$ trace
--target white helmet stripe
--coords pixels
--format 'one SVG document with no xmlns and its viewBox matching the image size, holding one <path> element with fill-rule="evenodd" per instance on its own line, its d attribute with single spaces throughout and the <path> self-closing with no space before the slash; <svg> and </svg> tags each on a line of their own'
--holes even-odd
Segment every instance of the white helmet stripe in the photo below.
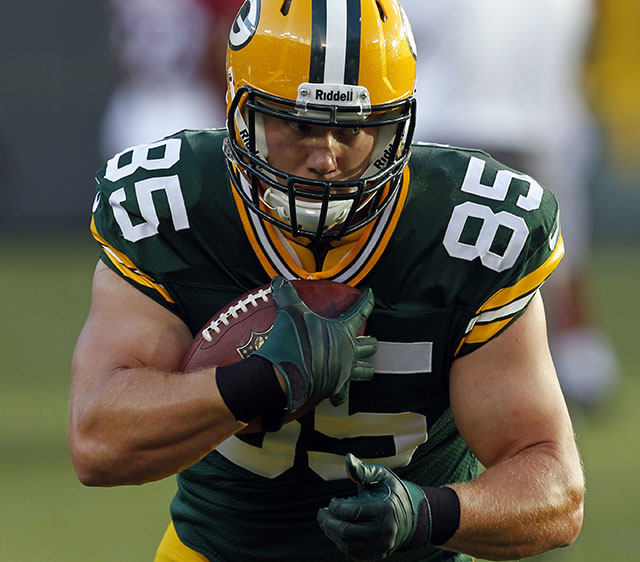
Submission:
<svg viewBox="0 0 640 562">
<path fill-rule="evenodd" d="M 312 0 L 312 37 L 309 82 L 313 83 L 336 84 L 348 84 L 353 85 L 358 84 L 360 51 L 360 25 L 361 13 L 360 0 Z"/>
<path fill-rule="evenodd" d="M 347 3 L 342 0 L 326 0 L 327 10 L 326 49 L 324 76 L 323 82 L 329 84 L 342 84 L 344 80 L 346 49 L 347 25 Z"/>
</svg>

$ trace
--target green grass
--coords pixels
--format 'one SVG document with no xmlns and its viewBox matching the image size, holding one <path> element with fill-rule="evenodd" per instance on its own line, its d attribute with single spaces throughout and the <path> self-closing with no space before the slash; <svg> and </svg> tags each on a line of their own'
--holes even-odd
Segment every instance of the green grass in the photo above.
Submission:
<svg viewBox="0 0 640 562">
<path fill-rule="evenodd" d="M 174 487 L 172 479 L 146 486 L 103 489 L 86 488 L 77 481 L 67 452 L 66 421 L 70 383 L 70 362 L 74 344 L 88 311 L 91 278 L 97 255 L 93 244 L 70 244 L 63 239 L 43 246 L 33 242 L 25 244 L 0 243 L 2 266 L 0 281 L 3 321 L 0 326 L 0 339 L 4 366 L 0 383 L 0 527 L 0 560 L 4 562 L 103 562 L 150 560 L 169 518 L 168 506 Z"/>
<path fill-rule="evenodd" d="M 0 550 L 0 560 L 10 562 L 132 562 L 150 560 L 168 521 L 168 507 L 175 485 L 173 479 L 143 486 L 102 489 L 85 488 L 76 480 L 66 448 L 66 421 L 70 380 L 70 362 L 73 346 L 88 310 L 90 295 L 90 280 L 97 255 L 93 245 L 56 240 L 43 244 L 0 241 L 2 313 L 0 340 L 4 366 L 0 380 Z M 615 341 L 625 374 L 619 390 L 609 406 L 575 423 L 588 481 L 585 525 L 577 544 L 549 558 L 569 562 L 636 561 L 640 556 L 636 538 L 640 523 L 640 486 L 636 483 L 640 462 L 640 407 L 640 346 L 636 343 L 640 304 L 636 294 L 640 270 L 637 248 L 620 249 L 598 248 L 595 261 L 593 292 L 601 322 Z"/>
<path fill-rule="evenodd" d="M 572 562 L 609 560 L 634 562 L 640 559 L 638 544 L 638 532 L 640 528 L 640 491 L 637 477 L 640 466 L 640 448 L 638 444 L 640 428 L 640 347 L 637 340 L 640 317 L 640 299 L 637 293 L 638 280 L 640 276 L 640 250 L 636 247 L 628 247 L 625 251 L 601 247 L 595 254 L 593 277 L 593 292 L 601 324 L 611 336 L 618 352 L 623 376 L 615 397 L 607 407 L 591 416 L 576 420 L 576 430 L 587 476 L 587 493 L 585 505 L 585 521 L 582 533 L 575 545 L 567 550 L 566 560 Z"/>
</svg>

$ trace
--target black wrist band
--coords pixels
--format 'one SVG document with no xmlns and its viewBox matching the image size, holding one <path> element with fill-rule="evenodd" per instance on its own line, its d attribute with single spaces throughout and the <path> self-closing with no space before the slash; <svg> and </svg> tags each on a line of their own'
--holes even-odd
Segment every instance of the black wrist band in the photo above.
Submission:
<svg viewBox="0 0 640 562">
<path fill-rule="evenodd" d="M 247 423 L 261 415 L 263 422 L 263 430 L 272 431 L 279 429 L 283 422 L 286 404 L 286 399 L 272 365 L 268 360 L 256 355 L 252 355 L 237 363 L 227 366 L 221 366 L 216 369 L 216 380 L 219 391 L 223 400 L 236 419 Z"/>
<path fill-rule="evenodd" d="M 452 537 L 459 526 L 460 518 L 460 505 L 458 495 L 452 488 L 444 487 L 421 487 L 427 497 L 419 502 L 418 509 L 417 525 L 412 539 L 406 550 L 410 550 L 429 544 L 440 546 Z"/>
<path fill-rule="evenodd" d="M 446 487 L 422 487 L 428 502 L 431 514 L 431 524 L 430 543 L 437 546 L 441 545 L 451 538 L 459 526 L 460 520 L 460 503 L 457 493 L 452 488 Z"/>
</svg>

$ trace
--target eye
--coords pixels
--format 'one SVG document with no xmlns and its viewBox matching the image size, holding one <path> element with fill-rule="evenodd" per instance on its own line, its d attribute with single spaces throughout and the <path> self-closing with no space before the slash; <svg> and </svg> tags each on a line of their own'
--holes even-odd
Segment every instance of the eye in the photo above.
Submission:
<svg viewBox="0 0 640 562">
<path fill-rule="evenodd" d="M 351 144 L 355 142 L 358 142 L 361 137 L 362 131 L 361 127 L 348 127 L 344 128 L 340 128 L 337 134 L 337 138 L 339 138 L 341 142 Z"/>
<path fill-rule="evenodd" d="M 308 134 L 311 130 L 311 126 L 309 124 L 297 122 L 295 121 L 289 121 L 288 126 L 293 130 L 298 133 L 304 134 Z"/>
</svg>

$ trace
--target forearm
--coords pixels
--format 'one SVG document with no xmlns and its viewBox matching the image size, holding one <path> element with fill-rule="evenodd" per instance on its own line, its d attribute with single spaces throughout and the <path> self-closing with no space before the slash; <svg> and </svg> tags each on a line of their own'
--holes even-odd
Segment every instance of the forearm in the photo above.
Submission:
<svg viewBox="0 0 640 562">
<path fill-rule="evenodd" d="M 86 484 L 105 486 L 127 484 L 137 484 L 160 479 L 175 473 L 199 460 L 214 449 L 222 441 L 247 425 L 236 420 L 224 403 L 216 387 L 214 369 L 183 374 L 147 368 L 118 369 L 107 376 L 98 393 L 83 392 L 84 400 L 72 402 L 69 420 L 69 440 L 72 458 L 80 479 Z"/>
<path fill-rule="evenodd" d="M 481 558 L 496 560 L 511 560 L 535 555 L 553 548 L 568 545 L 575 539 L 580 529 L 582 520 L 583 479 L 577 454 L 571 453 L 572 462 L 561 461 L 560 456 L 551 446 L 539 444 L 528 448 L 512 458 L 496 464 L 469 483 L 452 486 L 458 494 L 461 507 L 460 528 L 442 548 L 462 552 Z"/>
<path fill-rule="evenodd" d="M 546 322 L 542 298 L 537 294 L 532 299 L 526 311 L 502 333 L 475 351 L 454 361 L 450 376 L 450 391 L 452 412 L 461 436 L 487 469 L 482 475 L 470 483 L 456 486 L 461 506 L 460 528 L 444 546 L 483 558 L 510 559 L 528 556 L 571 543 L 579 532 L 582 520 L 583 476 L 570 418 L 558 382 L 546 339 Z"/>
</svg>

